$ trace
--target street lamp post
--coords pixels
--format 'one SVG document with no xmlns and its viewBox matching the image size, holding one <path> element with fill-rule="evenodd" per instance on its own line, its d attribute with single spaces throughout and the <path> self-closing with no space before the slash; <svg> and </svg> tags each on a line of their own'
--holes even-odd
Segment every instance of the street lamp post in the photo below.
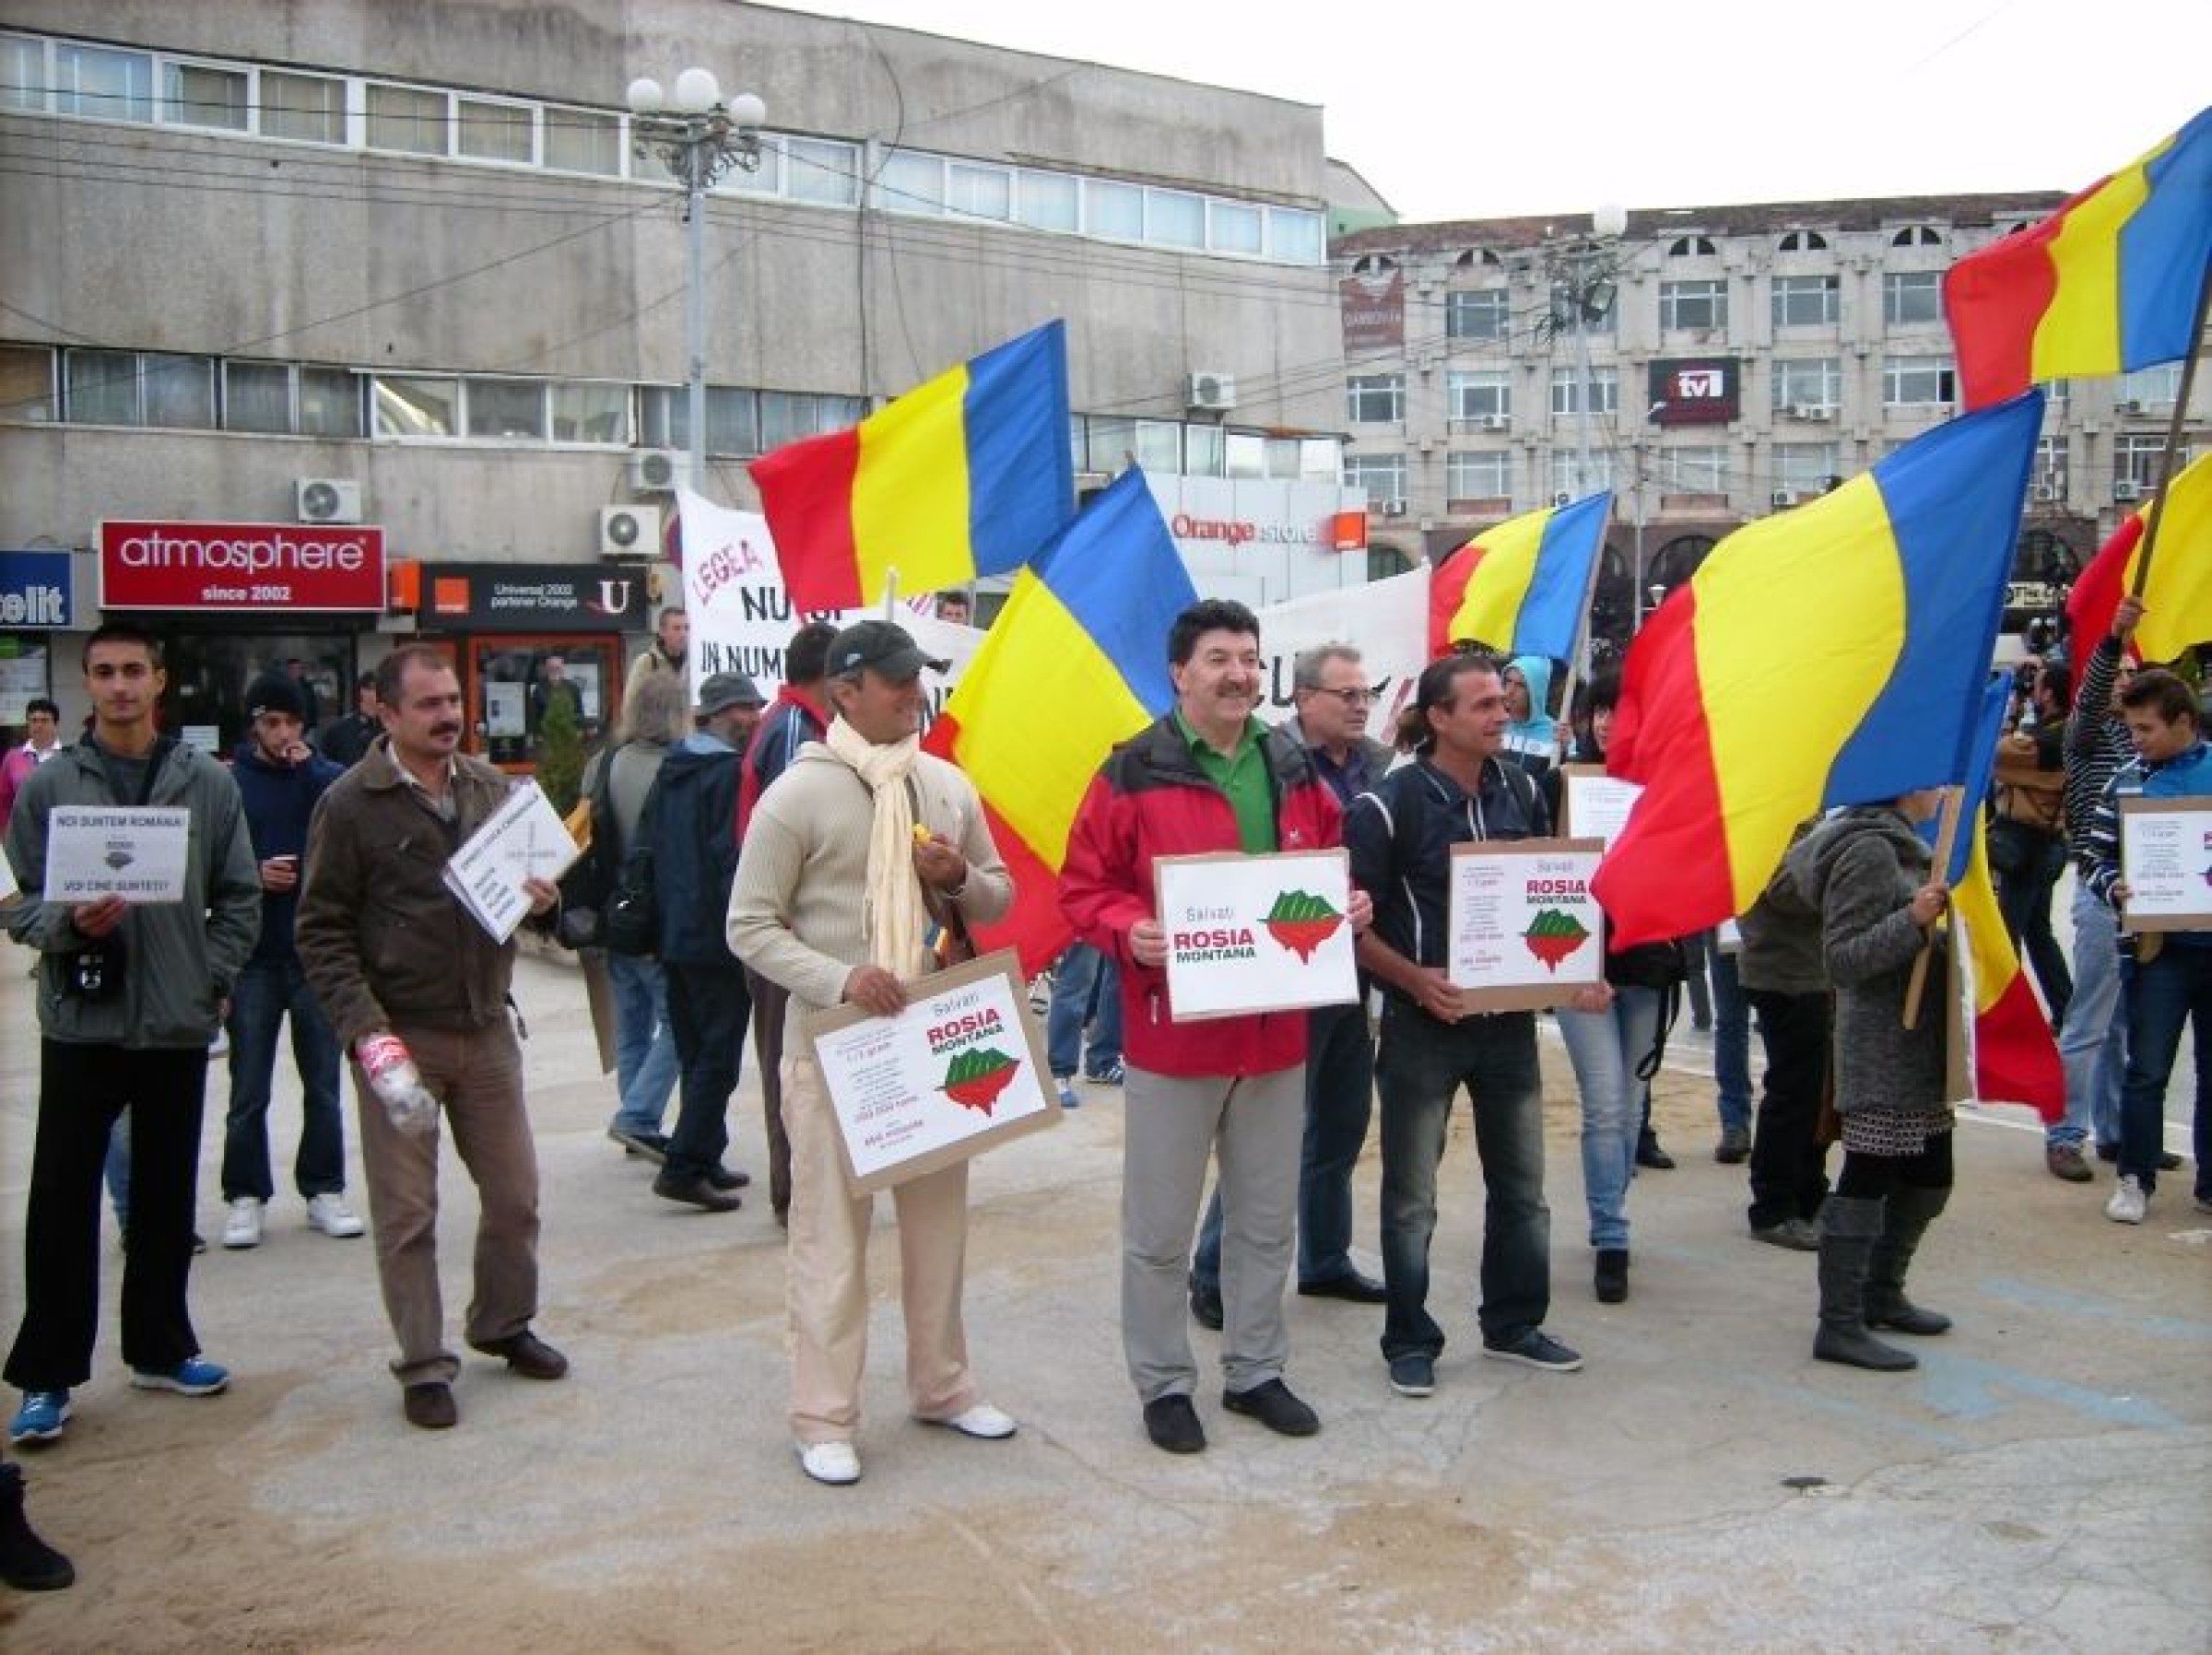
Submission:
<svg viewBox="0 0 2212 1655">
<path fill-rule="evenodd" d="M 1552 327 L 1571 326 L 1574 346 L 1578 414 L 1574 495 L 1586 495 L 1592 487 L 1591 433 L 1595 391 L 1589 345 L 1589 327 L 1610 311 L 1617 292 L 1619 239 L 1627 228 L 1627 213 L 1619 205 L 1604 204 L 1592 214 L 1592 234 L 1559 246 L 1551 258 Z"/>
<path fill-rule="evenodd" d="M 752 171 L 760 165 L 759 130 L 767 115 L 761 99 L 743 92 L 724 101 L 713 73 L 694 65 L 678 74 L 671 95 L 653 77 L 637 77 L 628 88 L 634 153 L 641 158 L 654 155 L 685 187 L 688 232 L 687 302 L 688 469 L 691 490 L 704 494 L 706 475 L 704 229 L 705 192 L 734 168 Z"/>
</svg>

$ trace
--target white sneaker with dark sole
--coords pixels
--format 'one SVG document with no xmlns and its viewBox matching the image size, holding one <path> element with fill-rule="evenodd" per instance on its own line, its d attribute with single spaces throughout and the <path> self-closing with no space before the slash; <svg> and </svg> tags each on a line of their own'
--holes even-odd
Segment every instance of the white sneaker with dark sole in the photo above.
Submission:
<svg viewBox="0 0 2212 1655">
<path fill-rule="evenodd" d="M 307 1221 L 312 1228 L 335 1238 L 358 1238 L 364 1233 L 365 1224 L 349 1207 L 340 1193 L 323 1193 L 310 1198 L 307 1207 Z"/>
<path fill-rule="evenodd" d="M 2147 1208 L 2147 1196 L 2137 1175 L 2122 1175 L 2105 1207 L 2105 1216 L 2113 1222 L 2138 1226 L 2146 1220 Z"/>
<path fill-rule="evenodd" d="M 229 1250 L 245 1250 L 257 1247 L 263 1239 L 265 1204 L 257 1198 L 247 1196 L 232 1200 L 222 1236 L 222 1245 Z"/>
<path fill-rule="evenodd" d="M 856 1451 L 850 1441 L 834 1440 L 818 1443 L 794 1442 L 803 1470 L 808 1477 L 818 1483 L 834 1486 L 849 1485 L 860 1480 L 861 1469 Z"/>
</svg>

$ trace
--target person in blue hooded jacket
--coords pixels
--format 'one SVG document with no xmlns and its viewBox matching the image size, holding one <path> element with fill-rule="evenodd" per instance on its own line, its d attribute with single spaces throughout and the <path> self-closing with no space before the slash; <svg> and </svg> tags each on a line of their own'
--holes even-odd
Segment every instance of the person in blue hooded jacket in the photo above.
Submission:
<svg viewBox="0 0 2212 1655">
<path fill-rule="evenodd" d="M 1541 776 L 1559 760 L 1560 751 L 1557 723 L 1547 711 L 1553 664 L 1548 658 L 1533 655 L 1513 657 L 1505 669 L 1502 677 L 1510 722 L 1504 738 L 1503 754 L 1518 761 L 1533 776 Z"/>
</svg>

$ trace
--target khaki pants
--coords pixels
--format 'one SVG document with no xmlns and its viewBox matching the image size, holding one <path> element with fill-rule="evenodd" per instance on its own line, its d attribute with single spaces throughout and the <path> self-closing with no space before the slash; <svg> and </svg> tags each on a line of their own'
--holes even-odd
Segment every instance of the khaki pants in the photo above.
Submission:
<svg viewBox="0 0 2212 1655">
<path fill-rule="evenodd" d="M 533 1140 L 524 1107 L 519 1043 L 505 1014 L 481 1030 L 395 1027 L 414 1056 L 427 1087 L 441 1100 L 441 1134 L 417 1138 L 397 1131 L 353 1063 L 361 1146 L 379 1275 L 386 1309 L 401 1351 L 391 1367 L 403 1385 L 451 1380 L 460 1369 L 457 1356 L 446 1347 L 436 1251 L 439 1137 L 449 1133 L 478 1191 L 479 1215 L 474 1254 L 474 1288 L 464 1331 L 472 1345 L 497 1341 L 528 1328 L 537 1310 L 538 1179 Z"/>
<path fill-rule="evenodd" d="M 874 1204 L 871 1195 L 853 1196 L 845 1181 L 834 1115 L 814 1058 L 792 1053 L 784 1058 L 783 1120 L 791 1144 L 793 1181 L 787 1258 L 787 1309 L 792 1365 L 791 1429 L 801 1443 L 852 1439 L 858 1426 L 868 1320 L 865 1253 Z M 961 1311 L 966 1225 L 967 1165 L 963 1162 L 897 1186 L 892 1192 L 898 1218 L 910 1412 L 921 1418 L 945 1419 L 963 1412 L 979 1399 L 968 1361 Z"/>
</svg>

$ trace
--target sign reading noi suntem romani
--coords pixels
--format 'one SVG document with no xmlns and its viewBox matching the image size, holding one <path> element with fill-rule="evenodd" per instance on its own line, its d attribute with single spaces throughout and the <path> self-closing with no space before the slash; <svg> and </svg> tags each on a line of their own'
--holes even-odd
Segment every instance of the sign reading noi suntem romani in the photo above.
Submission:
<svg viewBox="0 0 2212 1655">
<path fill-rule="evenodd" d="M 100 607 L 110 609 L 382 611 L 385 602 L 384 543 L 382 528 L 271 523 L 106 520 L 100 524 Z"/>
</svg>

